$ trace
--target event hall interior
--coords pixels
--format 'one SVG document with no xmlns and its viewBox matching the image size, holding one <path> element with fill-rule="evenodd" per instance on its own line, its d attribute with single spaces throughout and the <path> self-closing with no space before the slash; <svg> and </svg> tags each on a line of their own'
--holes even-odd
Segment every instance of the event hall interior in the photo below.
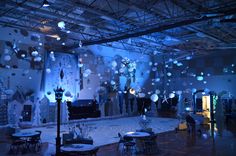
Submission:
<svg viewBox="0 0 236 156">
<path fill-rule="evenodd" d="M 0 155 L 23 155 L 27 156 L 80 155 L 115 156 L 131 155 L 144 156 L 148 155 L 161 156 L 204 155 L 215 156 L 236 156 L 236 66 L 236 0 L 230 0 L 0 0 Z"/>
</svg>

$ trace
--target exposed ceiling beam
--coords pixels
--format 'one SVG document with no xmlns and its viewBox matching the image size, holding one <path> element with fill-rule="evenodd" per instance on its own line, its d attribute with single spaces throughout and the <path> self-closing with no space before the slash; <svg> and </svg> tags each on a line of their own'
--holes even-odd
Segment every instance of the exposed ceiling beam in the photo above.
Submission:
<svg viewBox="0 0 236 156">
<path fill-rule="evenodd" d="M 228 42 L 220 38 L 220 36 L 216 36 L 215 34 L 206 32 L 202 30 L 195 26 L 189 26 L 185 28 L 188 28 L 186 29 L 199 33 L 201 33 L 210 38 L 214 40 L 219 42 L 228 43 Z"/>
<path fill-rule="evenodd" d="M 234 14 L 236 13 L 236 9 L 234 8 L 235 9 L 226 10 L 222 12 L 219 12 L 223 14 L 221 14 L 213 16 L 203 16 L 199 18 L 196 18 L 192 17 L 191 19 L 179 21 L 174 23 L 168 23 L 164 25 L 159 26 L 142 31 L 136 32 L 131 32 L 131 33 L 115 37 L 100 39 L 102 40 L 90 41 L 84 41 L 83 44 L 85 46 L 104 43 L 117 41 L 130 38 L 137 37 L 144 35 L 151 34 L 157 32 L 159 32 L 170 29 L 184 26 L 192 24 L 198 22 L 200 22 L 208 20 L 215 18 L 223 17 L 229 15 Z M 74 45 L 66 48 L 71 49 L 79 47 L 79 43 Z"/>
<path fill-rule="evenodd" d="M 195 26 L 186 26 L 185 28 L 194 32 L 198 32 L 202 33 L 206 36 L 210 38 L 219 42 L 229 43 L 227 41 L 220 38 L 220 36 L 218 36 L 212 33 L 207 32 Z M 183 3 L 180 1 L 176 2 L 178 1 L 172 0 L 171 2 L 175 5 L 186 11 L 193 13 L 196 13 L 196 11 L 190 8 L 185 6 L 184 3 Z"/>
</svg>

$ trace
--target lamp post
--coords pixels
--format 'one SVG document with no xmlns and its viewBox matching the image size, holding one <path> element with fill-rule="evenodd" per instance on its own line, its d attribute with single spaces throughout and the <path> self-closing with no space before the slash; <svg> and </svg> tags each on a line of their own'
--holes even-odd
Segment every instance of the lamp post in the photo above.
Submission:
<svg viewBox="0 0 236 156">
<path fill-rule="evenodd" d="M 57 130 L 56 145 L 56 156 L 60 155 L 61 137 L 60 139 L 60 107 L 63 95 L 64 89 L 62 89 L 61 85 L 59 88 L 58 86 L 55 90 L 54 88 L 55 96 L 55 98 L 57 102 Z M 64 76 L 63 70 L 60 71 L 60 74 L 61 82 Z"/>
</svg>

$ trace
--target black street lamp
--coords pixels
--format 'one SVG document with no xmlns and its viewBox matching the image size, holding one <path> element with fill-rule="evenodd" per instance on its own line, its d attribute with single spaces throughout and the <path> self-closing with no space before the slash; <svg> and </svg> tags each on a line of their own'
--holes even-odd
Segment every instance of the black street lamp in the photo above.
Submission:
<svg viewBox="0 0 236 156">
<path fill-rule="evenodd" d="M 63 95 L 64 89 L 62 89 L 61 85 L 59 88 L 58 86 L 55 90 L 54 88 L 55 96 L 55 98 L 57 102 L 57 130 L 56 145 L 56 156 L 60 155 L 61 137 L 60 139 L 60 110 L 61 112 L 60 107 Z M 60 71 L 60 76 L 61 80 L 63 79 L 64 75 L 63 70 Z"/>
</svg>

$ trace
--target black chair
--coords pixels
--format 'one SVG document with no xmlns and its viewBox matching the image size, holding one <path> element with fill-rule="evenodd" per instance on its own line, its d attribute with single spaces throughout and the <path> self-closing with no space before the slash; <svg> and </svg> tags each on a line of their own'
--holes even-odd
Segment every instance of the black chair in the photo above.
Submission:
<svg viewBox="0 0 236 156">
<path fill-rule="evenodd" d="M 144 154 L 156 154 L 158 151 L 158 147 L 156 139 L 157 139 L 157 135 L 156 134 L 152 134 L 154 135 L 150 135 L 149 137 L 142 138 L 143 146 L 143 150 Z"/>
<path fill-rule="evenodd" d="M 187 128 L 189 133 L 195 134 L 196 128 L 196 123 L 193 117 L 188 114 L 185 118 L 187 123 Z"/>
<path fill-rule="evenodd" d="M 42 144 L 41 136 L 42 132 L 43 131 L 37 130 L 34 132 L 38 132 L 40 134 L 39 139 L 40 143 Z"/>
<path fill-rule="evenodd" d="M 38 134 L 33 136 L 28 139 L 30 140 L 27 140 L 27 145 L 28 149 L 32 150 L 30 151 L 38 152 L 40 150 L 41 146 L 41 133 Z"/>
<path fill-rule="evenodd" d="M 94 148 L 93 150 L 87 151 L 79 151 L 77 154 L 81 156 L 97 156 L 97 153 L 99 149 L 98 147 Z"/>
<path fill-rule="evenodd" d="M 66 145 L 71 144 L 88 144 L 93 145 L 93 139 L 85 138 L 79 138 L 79 137 L 75 139 L 68 139 L 64 140 L 64 144 Z"/>
<path fill-rule="evenodd" d="M 23 151 L 25 148 L 25 142 L 26 144 L 25 140 L 23 140 L 17 137 L 11 136 L 10 139 L 11 143 L 9 151 L 9 153 L 14 153 L 23 152 Z"/>
<path fill-rule="evenodd" d="M 85 151 L 76 151 L 70 152 L 68 151 L 64 152 L 66 151 L 61 151 L 60 154 L 62 156 L 96 156 L 99 149 L 98 147 L 94 148 L 93 150 Z"/>
<path fill-rule="evenodd" d="M 123 146 L 123 148 L 122 148 L 124 152 L 128 153 L 132 152 L 132 151 L 134 148 L 136 144 L 133 140 L 134 139 L 126 136 L 122 137 L 123 136 L 119 133 L 118 132 L 118 136 L 120 139 L 118 143 L 117 151 L 119 148 L 121 143 Z"/>
</svg>

